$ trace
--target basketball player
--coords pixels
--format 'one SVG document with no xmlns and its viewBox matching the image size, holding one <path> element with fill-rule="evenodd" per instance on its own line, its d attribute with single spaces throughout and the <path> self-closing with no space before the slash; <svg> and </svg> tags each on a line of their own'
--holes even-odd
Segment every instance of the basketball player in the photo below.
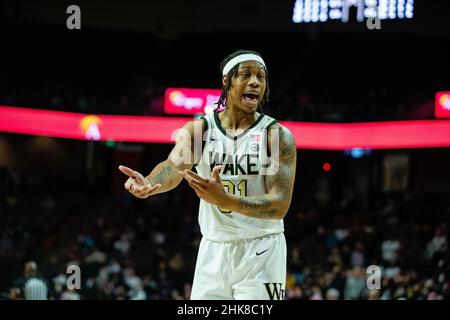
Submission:
<svg viewBox="0 0 450 320">
<path fill-rule="evenodd" d="M 143 198 L 170 190 L 176 187 L 184 178 L 200 198 L 199 221 L 203 238 L 200 243 L 192 288 L 191 299 L 284 299 L 286 268 L 286 246 L 283 221 L 291 202 L 296 166 L 296 146 L 292 135 L 288 129 L 278 124 L 276 120 L 262 113 L 261 106 L 268 100 L 269 92 L 267 67 L 259 53 L 241 49 L 227 57 L 221 64 L 223 88 L 217 107 L 225 107 L 224 111 L 205 115 L 200 120 L 188 122 L 184 127 L 185 134 L 180 134 L 168 159 L 157 165 L 147 177 L 127 167 L 119 166 L 120 170 L 129 177 L 124 187 L 136 197 Z M 197 132 L 202 132 L 203 139 L 195 139 Z M 197 148 L 201 148 L 201 159 L 197 155 Z M 191 171 L 195 165 L 197 173 Z"/>
</svg>

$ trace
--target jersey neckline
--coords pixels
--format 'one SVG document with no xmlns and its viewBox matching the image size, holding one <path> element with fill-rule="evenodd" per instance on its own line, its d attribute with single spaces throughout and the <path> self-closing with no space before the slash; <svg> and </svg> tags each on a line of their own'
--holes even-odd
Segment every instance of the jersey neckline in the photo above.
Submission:
<svg viewBox="0 0 450 320">
<path fill-rule="evenodd" d="M 222 126 L 220 120 L 218 116 L 218 112 L 214 112 L 214 120 L 216 125 L 221 133 L 226 137 L 234 141 L 245 135 L 248 131 L 255 127 L 262 119 L 264 116 L 265 115 L 261 112 L 259 116 L 251 126 L 250 126 L 241 133 L 235 136 L 228 135 Z"/>
</svg>

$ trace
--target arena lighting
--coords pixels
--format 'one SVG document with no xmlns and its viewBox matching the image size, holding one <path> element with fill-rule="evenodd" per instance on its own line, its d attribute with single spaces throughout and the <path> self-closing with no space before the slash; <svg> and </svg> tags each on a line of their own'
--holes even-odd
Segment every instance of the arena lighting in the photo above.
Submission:
<svg viewBox="0 0 450 320">
<path fill-rule="evenodd" d="M 358 159 L 371 154 L 371 149 L 364 148 L 366 149 L 360 148 L 351 148 L 353 149 L 345 150 L 343 155 L 350 156 L 351 158 Z"/>
<path fill-rule="evenodd" d="M 360 148 L 354 148 L 352 149 L 351 149 L 350 153 L 353 158 L 359 158 L 363 157 L 364 153 L 364 150 Z"/>
<path fill-rule="evenodd" d="M 450 91 L 444 91 L 442 92 L 437 92 L 435 98 L 435 114 L 436 118 L 450 118 Z"/>
<path fill-rule="evenodd" d="M 322 168 L 325 172 L 329 172 L 331 169 L 332 168 L 330 163 L 327 162 L 323 164 Z"/>
<path fill-rule="evenodd" d="M 174 143 L 172 137 L 175 130 L 181 127 L 192 118 L 179 118 L 109 115 L 92 115 L 77 113 L 0 106 L 0 132 L 4 132 L 83 140 L 127 142 Z M 382 122 L 337 124 L 333 123 L 314 123 L 281 121 L 280 123 L 290 129 L 295 138 L 297 147 L 303 149 L 334 150 L 346 150 L 355 148 L 370 149 L 401 149 L 450 147 L 450 120 L 418 120 L 416 121 L 392 121 Z"/>
</svg>

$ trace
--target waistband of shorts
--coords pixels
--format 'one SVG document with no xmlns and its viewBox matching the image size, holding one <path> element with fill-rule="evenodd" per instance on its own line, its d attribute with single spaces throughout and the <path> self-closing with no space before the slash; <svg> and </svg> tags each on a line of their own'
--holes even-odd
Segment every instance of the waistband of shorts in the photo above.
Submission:
<svg viewBox="0 0 450 320">
<path fill-rule="evenodd" d="M 235 239 L 229 240 L 220 241 L 207 238 L 204 236 L 203 235 L 202 240 L 204 240 L 216 243 L 240 243 L 251 242 L 257 240 L 269 238 L 281 235 L 284 235 L 284 231 L 282 232 L 273 233 L 258 237 L 252 238 Z"/>
</svg>

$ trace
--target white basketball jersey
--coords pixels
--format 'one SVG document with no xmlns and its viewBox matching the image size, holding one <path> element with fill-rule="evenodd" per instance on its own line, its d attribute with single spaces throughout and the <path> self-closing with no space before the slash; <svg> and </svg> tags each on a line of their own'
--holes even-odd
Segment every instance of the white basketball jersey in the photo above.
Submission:
<svg viewBox="0 0 450 320">
<path fill-rule="evenodd" d="M 212 168 L 219 163 L 223 165 L 220 175 L 225 191 L 240 196 L 255 196 L 267 193 L 265 182 L 264 167 L 267 167 L 268 160 L 267 151 L 267 129 L 277 121 L 267 115 L 261 114 L 251 127 L 239 135 L 234 137 L 226 134 L 220 123 L 217 111 L 203 116 L 202 120 L 206 122 L 204 140 L 203 156 L 196 168 L 199 175 L 206 179 L 210 179 Z M 283 219 L 265 219 L 249 217 L 238 212 L 224 210 L 201 199 L 199 210 L 199 222 L 202 235 L 206 238 L 213 241 L 226 241 L 257 238 L 284 231 Z"/>
</svg>

